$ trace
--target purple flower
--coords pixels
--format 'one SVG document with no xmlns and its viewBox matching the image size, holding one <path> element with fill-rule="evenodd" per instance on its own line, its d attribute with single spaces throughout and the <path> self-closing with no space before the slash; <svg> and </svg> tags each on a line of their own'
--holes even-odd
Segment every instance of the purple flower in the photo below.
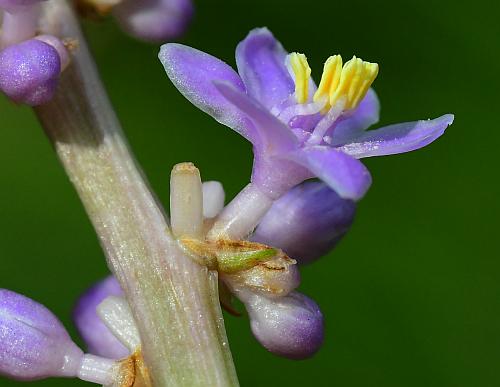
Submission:
<svg viewBox="0 0 500 387">
<path fill-rule="evenodd" d="M 120 359 L 129 355 L 129 351 L 111 332 L 98 316 L 96 310 L 97 306 L 109 296 L 121 296 L 123 293 L 117 281 L 112 275 L 96 284 L 89 289 L 81 296 L 76 305 L 73 314 L 73 318 L 79 332 L 86 344 L 90 353 L 97 355 L 115 359 Z"/>
<path fill-rule="evenodd" d="M 453 121 L 453 115 L 445 115 L 434 120 L 420 121 L 393 125 L 370 131 L 365 130 L 379 120 L 379 104 L 375 92 L 369 88 L 378 73 L 378 66 L 355 57 L 343 65 L 340 56 L 332 56 L 326 61 L 321 83 L 317 88 L 310 76 L 310 70 L 304 55 L 293 53 L 289 55 L 267 28 L 254 29 L 236 48 L 237 73 L 229 66 L 213 56 L 189 47 L 177 44 L 162 45 L 159 57 L 169 77 L 182 94 L 199 108 L 239 133 L 254 145 L 254 162 L 251 182 L 270 198 L 276 199 L 293 186 L 311 177 L 318 177 L 345 199 L 359 200 L 371 185 L 370 172 L 356 159 L 412 151 L 428 144 L 438 138 Z"/>
<path fill-rule="evenodd" d="M 113 8 L 113 13 L 121 26 L 125 31 L 136 38 L 147 41 L 156 42 L 162 42 L 179 36 L 184 32 L 191 19 L 193 12 L 193 6 L 190 0 L 124 0 Z"/>
<path fill-rule="evenodd" d="M 275 299 L 270 299 L 257 294 L 248 294 L 242 297 L 249 314 L 252 332 L 258 341 L 267 349 L 274 354 L 292 359 L 304 359 L 313 356 L 319 349 L 323 342 L 324 330 L 322 314 L 318 306 L 314 301 L 302 294 L 293 292 L 286 296 Z"/>
<path fill-rule="evenodd" d="M 324 255 L 334 247 L 350 228 L 354 218 L 356 206 L 353 201 L 340 198 L 337 193 L 321 182 L 306 182 L 293 188 L 275 202 L 263 218 L 251 238 L 253 241 L 280 248 L 300 264 L 309 263 Z"/>
<path fill-rule="evenodd" d="M 53 376 L 75 376 L 79 370 L 83 357 L 83 352 L 75 345 L 58 319 L 44 306 L 26 297 L 5 289 L 0 289 L 0 374 L 19 380 L 35 380 Z"/>
<path fill-rule="evenodd" d="M 33 106 L 42 104 L 50 100 L 54 95 L 61 70 L 62 59 L 57 48 L 61 50 L 61 46 L 55 47 L 48 43 L 47 37 L 41 37 L 47 40 L 33 39 L 17 44 L 9 46 L 0 52 L 0 89 L 10 98 L 15 102 L 28 104 Z"/>
</svg>

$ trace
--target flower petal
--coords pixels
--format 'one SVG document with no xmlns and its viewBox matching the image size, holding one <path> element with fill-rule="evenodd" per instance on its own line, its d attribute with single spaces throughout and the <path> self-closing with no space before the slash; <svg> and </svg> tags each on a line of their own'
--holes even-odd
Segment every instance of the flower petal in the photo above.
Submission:
<svg viewBox="0 0 500 387">
<path fill-rule="evenodd" d="M 244 92 L 245 88 L 237 73 L 228 65 L 222 61 L 208 54 L 193 48 L 179 44 L 170 43 L 162 46 L 159 54 L 159 58 L 163 65 L 168 76 L 176 88 L 192 103 L 200 109 L 213 117 L 219 122 L 235 130 L 249 140 L 253 141 L 252 127 L 234 106 L 222 96 L 213 84 L 214 80 L 226 82 L 237 90 Z"/>
<path fill-rule="evenodd" d="M 349 140 L 357 136 L 365 130 L 379 121 L 380 107 L 379 99 L 373 89 L 369 89 L 366 95 L 357 108 L 353 112 L 352 114 L 344 118 L 335 125 L 333 136 L 334 143 L 343 144 L 350 142 Z"/>
<path fill-rule="evenodd" d="M 274 116 L 264 107 L 244 93 L 240 91 L 227 82 L 219 82 L 215 81 L 214 84 L 216 88 L 227 100 L 231 104 L 243 113 L 253 122 L 261 140 L 258 144 L 254 143 L 258 150 L 262 151 L 265 150 L 268 155 L 275 154 L 284 151 L 288 151 L 297 146 L 297 139 L 288 127 Z"/>
<path fill-rule="evenodd" d="M 269 110 L 283 101 L 294 93 L 295 84 L 286 67 L 285 61 L 287 53 L 273 35 L 267 28 L 259 28 L 251 31 L 245 39 L 240 42 L 236 49 L 236 60 L 239 73 L 247 89 L 249 95 L 257 100 Z"/>
<path fill-rule="evenodd" d="M 429 144 L 442 135 L 447 127 L 452 124 L 455 116 L 448 114 L 432 120 L 426 120 L 397 124 L 384 127 L 376 130 L 364 132 L 350 143 L 345 144 L 338 149 L 354 157 L 358 158 L 396 154 L 416 150 Z"/>
<path fill-rule="evenodd" d="M 287 157 L 310 170 L 316 176 L 337 192 L 340 197 L 346 199 L 358 200 L 362 198 L 371 184 L 371 175 L 365 166 L 359 161 L 343 152 L 336 149 L 325 146 L 311 146 L 289 154 L 288 153 Z"/>
</svg>

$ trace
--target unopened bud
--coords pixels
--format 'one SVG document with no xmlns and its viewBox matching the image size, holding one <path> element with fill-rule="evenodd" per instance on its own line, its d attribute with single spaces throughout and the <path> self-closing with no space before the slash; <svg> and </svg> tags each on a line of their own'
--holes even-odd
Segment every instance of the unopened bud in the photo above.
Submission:
<svg viewBox="0 0 500 387">
<path fill-rule="evenodd" d="M 5 289 L 0 289 L 0 374 L 18 380 L 36 380 L 56 376 L 76 376 L 79 371 L 83 358 L 83 352 L 75 345 L 59 320 L 44 306 L 24 296 Z"/>
<path fill-rule="evenodd" d="M 193 10 L 193 6 L 190 0 L 124 0 L 114 7 L 112 12 L 117 19 L 122 28 L 128 33 L 134 37 L 141 40 L 155 42 L 162 42 L 177 37 L 184 32 L 192 16 Z"/>
<path fill-rule="evenodd" d="M 257 340 L 268 350 L 274 354 L 292 359 L 301 359 L 308 358 L 315 354 L 322 345 L 324 335 L 323 316 L 317 304 L 311 299 L 304 295 L 297 292 L 293 292 L 284 297 L 272 299 L 256 294 L 247 294 L 241 298 L 249 314 L 252 332 Z"/>
<path fill-rule="evenodd" d="M 117 359 L 125 358 L 130 352 L 114 335 L 97 314 L 97 306 L 110 296 L 122 296 L 123 293 L 115 277 L 110 276 L 99 282 L 89 289 L 81 296 L 76 305 L 73 314 L 73 319 L 78 330 L 86 345 L 89 352 L 93 354 L 110 358 Z"/>
<path fill-rule="evenodd" d="M 0 89 L 11 99 L 16 102 L 34 106 L 48 102 L 53 96 L 56 90 L 62 62 L 67 60 L 67 56 L 63 57 L 60 54 L 61 46 L 57 45 L 54 47 L 46 36 L 41 39 L 31 39 L 18 44 L 9 46 L 0 52 Z"/>
<path fill-rule="evenodd" d="M 276 201 L 264 217 L 251 238 L 254 241 L 283 249 L 289 256 L 297 260 L 299 264 L 309 263 L 328 253 L 336 245 L 349 229 L 354 219 L 356 206 L 353 201 L 340 198 L 338 194 L 322 182 L 306 182 L 290 190 L 281 198 Z"/>
</svg>

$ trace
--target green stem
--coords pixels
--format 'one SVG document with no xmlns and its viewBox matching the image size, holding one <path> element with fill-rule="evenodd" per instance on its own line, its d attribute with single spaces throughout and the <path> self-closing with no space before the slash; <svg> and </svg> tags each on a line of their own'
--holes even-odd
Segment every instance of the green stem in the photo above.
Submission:
<svg viewBox="0 0 500 387">
<path fill-rule="evenodd" d="M 78 47 L 72 56 L 72 62 L 62 75 L 57 94 L 51 102 L 35 110 L 69 177 L 76 189 L 94 226 L 110 267 L 120 283 L 130 305 L 140 333 L 144 358 L 155 387 L 172 386 L 236 386 L 238 382 L 227 340 L 217 292 L 217 275 L 198 265 L 184 255 L 170 232 L 164 212 L 149 188 L 128 147 L 119 124 L 104 90 L 72 9 L 64 0 L 52 0 L 44 4 L 43 32 L 78 40 Z"/>
</svg>

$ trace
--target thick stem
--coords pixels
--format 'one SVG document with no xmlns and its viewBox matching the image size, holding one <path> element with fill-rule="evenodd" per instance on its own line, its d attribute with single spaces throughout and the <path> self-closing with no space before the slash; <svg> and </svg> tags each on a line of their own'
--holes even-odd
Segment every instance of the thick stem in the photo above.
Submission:
<svg viewBox="0 0 500 387">
<path fill-rule="evenodd" d="M 228 204 L 217 218 L 215 223 L 208 235 L 208 239 L 214 240 L 219 239 L 230 239 L 237 240 L 245 238 L 251 233 L 265 214 L 273 204 L 274 200 L 261 191 L 255 184 L 250 183 Z"/>
<path fill-rule="evenodd" d="M 142 344 L 142 352 L 154 386 L 234 386 L 238 383 L 227 341 L 217 293 L 217 275 L 189 260 L 181 251 L 169 230 L 164 213 L 152 194 L 133 158 L 124 139 L 120 126 L 99 79 L 97 72 L 72 10 L 64 0 L 51 0 L 44 7 L 43 33 L 54 34 L 62 38 L 77 38 L 79 45 L 72 58 L 72 62 L 62 75 L 57 94 L 51 102 L 35 110 L 65 169 L 80 197 L 94 226 L 106 256 L 108 264 L 122 286 L 137 324 Z"/>
</svg>

